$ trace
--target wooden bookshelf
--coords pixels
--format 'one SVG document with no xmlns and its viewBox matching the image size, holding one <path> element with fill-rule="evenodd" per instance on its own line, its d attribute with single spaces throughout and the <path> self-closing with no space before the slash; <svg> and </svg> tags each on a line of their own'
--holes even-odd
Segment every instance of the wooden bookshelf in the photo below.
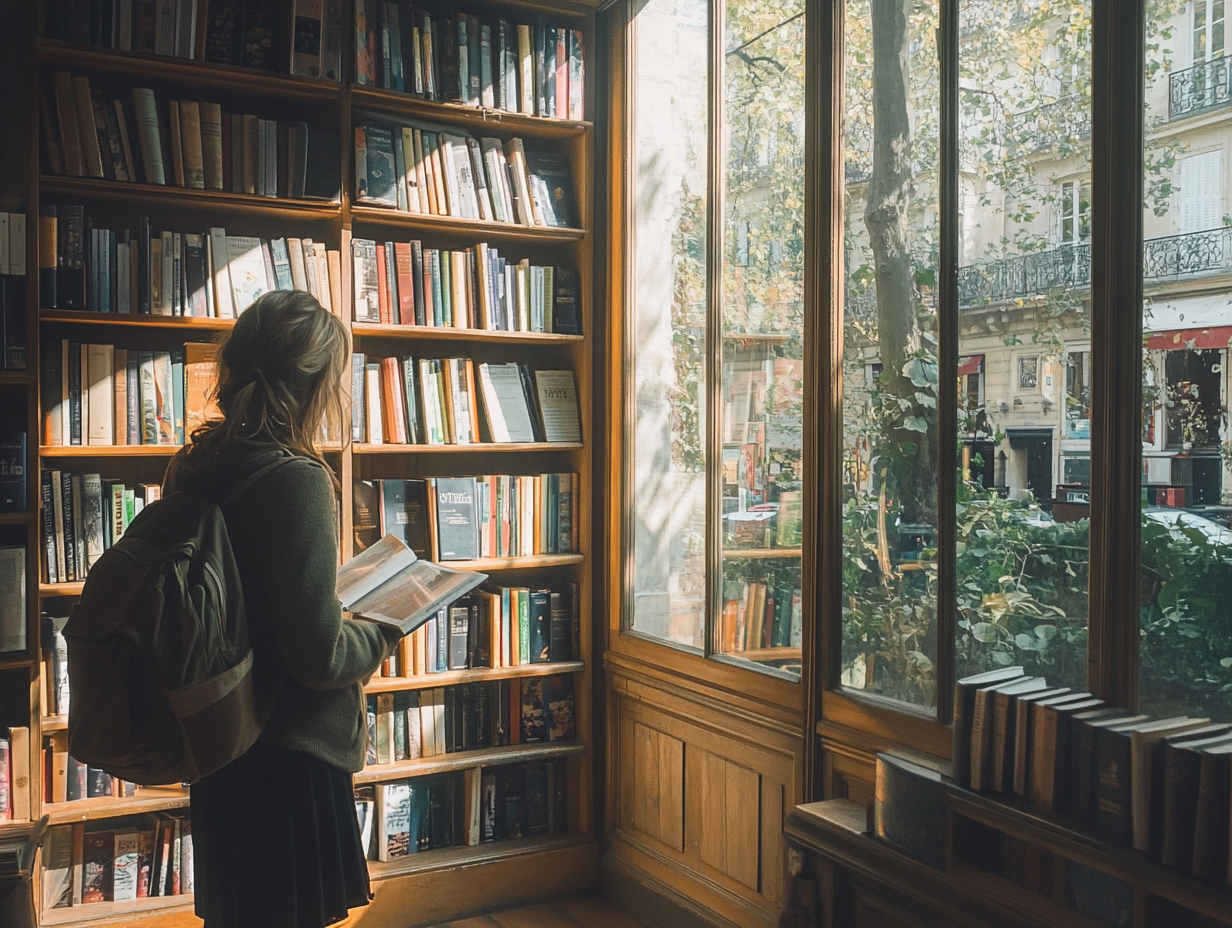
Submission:
<svg viewBox="0 0 1232 928">
<path fill-rule="evenodd" d="M 595 391 L 597 387 L 595 289 L 592 164 L 596 128 L 592 121 L 549 119 L 417 99 L 391 90 L 58 42 L 35 35 L 41 15 L 31 16 L 26 79 L 29 371 L 0 373 L 0 383 L 27 390 L 30 441 L 43 435 L 39 391 L 42 337 L 159 350 L 178 341 L 210 341 L 235 325 L 232 319 L 71 311 L 44 305 L 39 292 L 39 206 L 81 204 L 97 228 L 124 229 L 146 215 L 153 230 L 204 231 L 213 226 L 259 238 L 309 237 L 341 252 L 341 313 L 359 352 L 428 355 L 445 351 L 495 362 L 525 361 L 538 368 L 574 370 L 584 443 L 531 443 L 428 446 L 352 443 L 324 447 L 341 483 L 342 557 L 353 555 L 353 481 L 406 474 L 423 477 L 500 472 L 578 473 L 582 483 L 572 513 L 579 541 L 577 553 L 453 561 L 448 566 L 494 573 L 513 572 L 521 585 L 579 584 L 580 652 L 573 661 L 369 680 L 367 694 L 566 674 L 574 675 L 577 741 L 492 748 L 368 768 L 355 777 L 357 783 L 476 770 L 482 767 L 568 758 L 568 830 L 564 833 L 464 847 L 466 835 L 457 835 L 458 846 L 416 854 L 393 863 L 370 863 L 370 874 L 385 893 L 423 892 L 427 884 L 415 881 L 453 867 L 496 877 L 457 897 L 459 907 L 496 904 L 503 874 L 515 874 L 523 894 L 558 886 L 561 872 L 594 881 L 598 855 L 595 828 L 592 602 L 594 595 L 592 488 Z M 92 84 L 115 96 L 135 87 L 153 88 L 164 119 L 166 100 L 220 101 L 224 111 L 297 122 L 339 133 L 341 201 L 265 197 L 176 187 L 167 164 L 168 186 L 52 174 L 41 161 L 40 110 L 52 70 L 90 77 Z M 402 119 L 443 123 L 475 137 L 522 138 L 530 148 L 560 152 L 572 167 L 578 228 L 546 228 L 403 212 L 354 203 L 354 128 L 372 121 L 392 123 Z M 486 242 L 517 259 L 579 270 L 581 335 L 352 322 L 352 237 L 394 241 L 421 240 L 425 247 L 455 250 Z M 44 446 L 32 447 L 32 474 L 44 467 L 104 475 L 130 485 L 156 481 L 179 445 Z M 31 770 L 39 770 L 47 737 L 63 739 L 68 719 L 45 714 L 38 619 L 41 600 L 80 596 L 83 582 L 41 583 L 39 570 L 27 571 L 31 651 L 0 666 L 30 672 Z M 55 824 L 98 823 L 120 816 L 187 807 L 187 790 L 139 789 L 133 798 L 45 802 L 40 781 L 33 788 L 33 811 Z M 42 910 L 38 923 L 46 926 L 88 922 L 158 926 L 185 923 L 193 906 L 190 895 Z M 545 15 L 580 31 L 586 40 L 587 115 L 595 113 L 595 3 L 500 0 L 478 5 L 482 13 L 524 23 Z M 25 528 L 31 567 L 45 557 L 37 476 L 29 482 L 31 512 L 0 516 L 0 525 Z M 354 75 L 352 3 L 343 3 L 343 74 Z M 457 917 L 437 907 L 440 923 Z"/>
<path fill-rule="evenodd" d="M 374 693 L 426 689 L 463 684 L 545 676 L 562 673 L 578 673 L 586 669 L 583 661 L 569 661 L 528 664 L 502 668 L 479 668 L 403 677 L 374 677 L 364 687 L 365 693 Z"/>
<path fill-rule="evenodd" d="M 583 754 L 587 749 L 585 744 L 577 742 L 516 745 L 471 751 L 464 751 L 366 767 L 354 775 L 356 785 L 380 782 L 404 778 L 467 770 L 478 767 L 531 762 Z"/>
<path fill-rule="evenodd" d="M 48 814 L 51 825 L 100 820 L 113 817 L 187 807 L 189 800 L 189 793 L 187 789 L 175 787 L 138 787 L 133 797 L 102 797 L 82 799 L 58 803 L 50 802 L 44 803 L 43 812 Z"/>
</svg>

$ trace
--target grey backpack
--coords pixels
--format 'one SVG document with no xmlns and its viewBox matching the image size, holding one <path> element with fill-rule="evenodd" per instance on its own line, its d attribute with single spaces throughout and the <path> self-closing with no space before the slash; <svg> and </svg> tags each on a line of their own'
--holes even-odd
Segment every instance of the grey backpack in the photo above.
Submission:
<svg viewBox="0 0 1232 928">
<path fill-rule="evenodd" d="M 273 470 L 295 458 L 285 456 L 247 477 L 226 498 L 216 501 L 194 492 L 178 491 L 148 505 L 133 520 L 121 539 L 105 551 L 89 572 L 82 594 L 64 628 L 69 660 L 69 753 L 77 760 L 117 777 L 145 785 L 193 783 L 245 753 L 262 731 L 253 692 L 251 649 L 240 577 L 221 509 Z"/>
</svg>

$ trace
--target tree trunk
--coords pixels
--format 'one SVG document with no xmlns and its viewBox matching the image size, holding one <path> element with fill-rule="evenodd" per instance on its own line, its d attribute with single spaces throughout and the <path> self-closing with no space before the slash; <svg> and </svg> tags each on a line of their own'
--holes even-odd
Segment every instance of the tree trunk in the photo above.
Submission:
<svg viewBox="0 0 1232 928">
<path fill-rule="evenodd" d="M 908 242 L 908 222 L 913 180 L 909 70 L 908 0 L 870 0 L 873 53 L 873 166 L 867 190 L 864 218 L 873 254 L 876 285 L 879 352 L 884 370 L 894 375 L 881 389 L 909 400 L 913 408 L 906 414 L 929 422 L 926 433 L 895 427 L 882 439 L 907 449 L 915 445 L 914 453 L 892 454 L 890 448 L 881 449 L 892 470 L 887 476 L 892 493 L 897 495 L 906 522 L 935 524 L 936 408 L 923 408 L 914 398 L 918 388 L 902 373 L 904 362 L 921 348 L 921 335 Z"/>
</svg>

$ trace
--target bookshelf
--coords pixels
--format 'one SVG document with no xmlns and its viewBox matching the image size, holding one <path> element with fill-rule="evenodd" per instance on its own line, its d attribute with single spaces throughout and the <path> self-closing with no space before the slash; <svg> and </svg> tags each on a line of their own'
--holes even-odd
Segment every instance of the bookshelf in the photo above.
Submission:
<svg viewBox="0 0 1232 928">
<path fill-rule="evenodd" d="M 580 489 L 572 512 L 579 544 L 571 553 L 479 558 L 450 564 L 491 573 L 493 584 L 579 589 L 579 650 L 574 660 L 371 679 L 364 691 L 379 695 L 570 674 L 573 680 L 577 737 L 569 741 L 490 747 L 370 766 L 354 778 L 359 787 L 411 777 L 457 776 L 462 809 L 477 804 L 481 770 L 547 762 L 565 765 L 568 817 L 563 831 L 471 845 L 459 834 L 453 845 L 369 866 L 377 896 L 422 897 L 445 868 L 468 867 L 470 891 L 458 900 L 458 915 L 500 898 L 502 881 L 517 879 L 522 899 L 558 891 L 562 878 L 579 887 L 596 879 L 592 620 L 593 564 L 591 498 L 595 332 L 593 198 L 594 124 L 438 102 L 355 82 L 353 1 L 343 0 L 343 82 L 292 76 L 286 66 L 266 71 L 69 43 L 43 37 L 44 1 L 30 23 L 27 70 L 28 322 L 30 370 L 0 373 L 0 387 L 22 391 L 26 398 L 29 465 L 28 512 L 0 515 L 0 529 L 23 537 L 27 548 L 28 651 L 0 661 L 0 681 L 22 693 L 22 719 L 30 724 L 31 771 L 42 770 L 44 745 L 67 738 L 67 717 L 49 709 L 40 617 L 44 607 L 62 616 L 84 585 L 81 580 L 50 583 L 40 568 L 44 549 L 39 476 L 43 468 L 107 474 L 126 483 L 157 483 L 178 445 L 44 444 L 40 387 L 42 346 L 57 340 L 161 351 L 214 339 L 235 324 L 230 318 L 111 313 L 57 308 L 39 292 L 39 207 L 81 205 L 96 228 L 125 228 L 148 216 L 152 229 L 206 230 L 221 225 L 230 234 L 265 238 L 301 235 L 341 254 L 338 284 L 343 304 L 332 309 L 349 326 L 355 350 L 372 356 L 459 357 L 574 372 L 583 441 L 429 445 L 353 442 L 323 447 L 342 482 L 340 552 L 344 560 L 354 555 L 353 487 L 356 480 L 507 474 L 578 473 Z M 224 111 L 297 122 L 337 135 L 341 196 L 335 200 L 284 198 L 173 186 L 166 186 L 51 173 L 39 134 L 42 106 L 57 106 L 50 85 L 53 71 L 68 71 L 117 98 L 137 87 L 152 87 L 162 109 L 169 99 L 220 103 Z M 368 122 L 424 121 L 451 127 L 466 136 L 514 139 L 563 155 L 572 170 L 577 227 L 543 227 L 404 212 L 355 203 L 353 129 Z M 426 247 L 460 251 L 485 242 L 513 260 L 578 269 L 581 334 L 354 322 L 352 240 L 421 240 Z M 188 790 L 139 787 L 133 796 L 50 802 L 39 776 L 31 789 L 33 815 L 49 814 L 51 824 L 105 829 L 111 820 L 188 808 Z M 188 923 L 191 894 L 43 909 L 36 879 L 40 926 L 103 922 L 157 926 Z M 560 4 L 479 1 L 462 11 L 524 23 L 542 15 L 581 32 L 591 68 L 595 7 L 589 0 Z M 595 95 L 587 78 L 586 110 L 593 113 Z M 282 0 L 287 25 L 292 3 Z"/>
</svg>

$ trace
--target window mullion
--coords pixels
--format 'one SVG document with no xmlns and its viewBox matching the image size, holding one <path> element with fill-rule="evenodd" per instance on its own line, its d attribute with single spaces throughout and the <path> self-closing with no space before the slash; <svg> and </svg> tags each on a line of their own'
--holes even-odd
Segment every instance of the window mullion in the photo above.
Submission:
<svg viewBox="0 0 1232 928">
<path fill-rule="evenodd" d="M 706 320 L 704 382 L 705 419 L 704 423 L 706 526 L 705 551 L 705 600 L 706 618 L 705 653 L 707 657 L 721 650 L 721 642 L 717 641 L 718 617 L 723 609 L 722 516 L 722 435 L 724 407 L 721 397 L 723 365 L 723 278 L 726 174 L 724 167 L 726 152 L 723 138 L 725 4 L 724 0 L 711 0 L 709 7 L 709 30 L 707 204 Z"/>
<path fill-rule="evenodd" d="M 1091 317 L 1092 323 L 1092 412 L 1088 683 L 1091 691 L 1113 705 L 1136 706 L 1138 659 L 1141 431 L 1142 274 L 1143 222 L 1144 0 L 1093 0 Z"/>
</svg>

